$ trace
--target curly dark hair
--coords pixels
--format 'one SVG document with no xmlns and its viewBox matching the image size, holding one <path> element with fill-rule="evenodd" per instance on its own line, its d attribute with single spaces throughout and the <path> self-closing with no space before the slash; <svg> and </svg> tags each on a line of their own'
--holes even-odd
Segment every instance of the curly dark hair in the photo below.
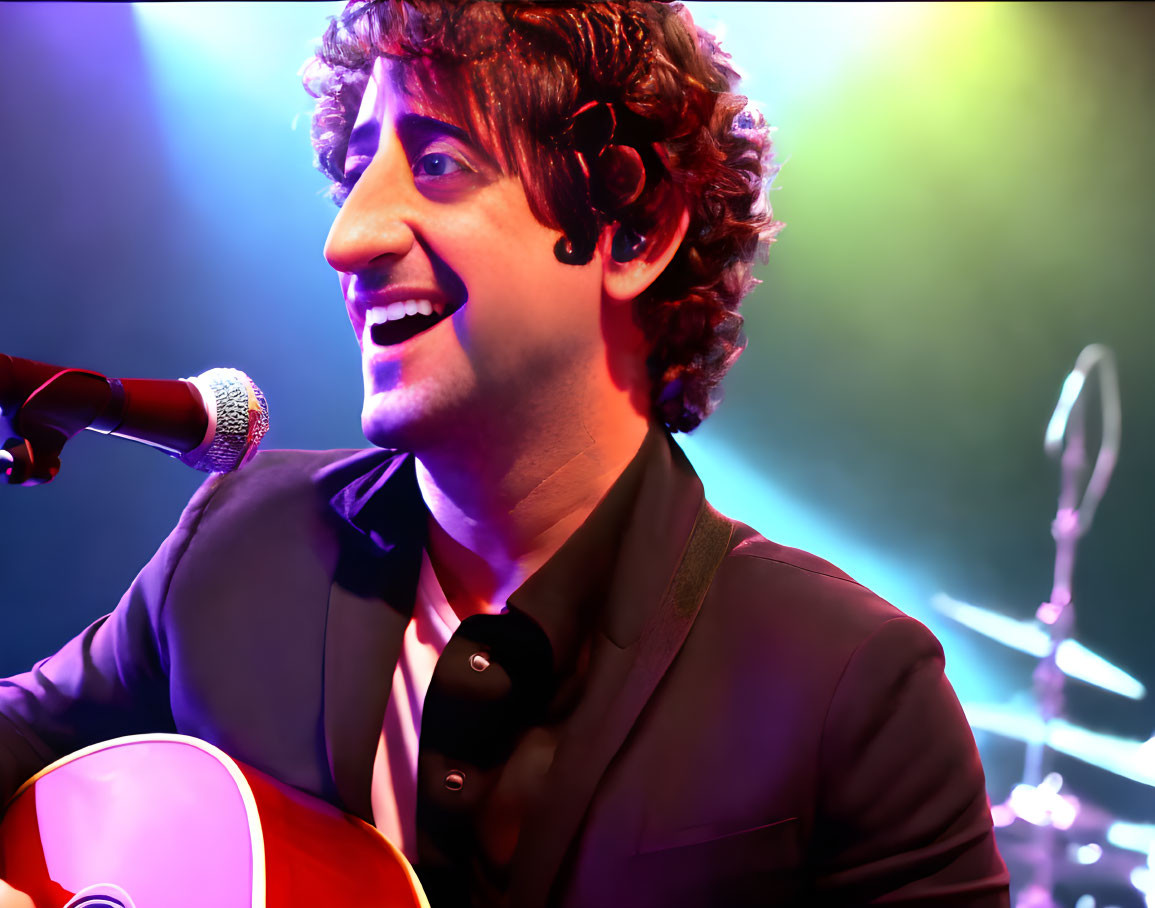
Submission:
<svg viewBox="0 0 1155 908">
<path fill-rule="evenodd" d="M 402 70 L 399 86 L 467 127 L 507 173 L 519 177 L 537 220 L 563 233 L 554 254 L 563 262 L 588 262 L 604 225 L 618 223 L 623 236 L 652 237 L 672 228 L 670 211 L 683 200 L 690 213 L 689 230 L 668 267 L 635 302 L 634 316 L 651 346 L 648 360 L 654 413 L 673 431 L 692 431 L 721 401 L 721 380 L 745 346 L 739 301 L 757 283 L 750 273 L 754 260 L 762 260 L 781 225 L 773 220 L 765 191 L 775 172 L 768 126 L 733 90 L 739 78 L 713 36 L 696 25 L 681 4 L 627 0 L 620 2 L 494 2 L 490 0 L 370 0 L 352 3 L 331 21 L 317 52 L 303 70 L 306 87 L 317 100 L 311 128 L 317 168 L 334 182 L 330 194 L 339 206 L 350 191 L 343 169 L 349 136 L 375 57 L 387 56 Z"/>
</svg>

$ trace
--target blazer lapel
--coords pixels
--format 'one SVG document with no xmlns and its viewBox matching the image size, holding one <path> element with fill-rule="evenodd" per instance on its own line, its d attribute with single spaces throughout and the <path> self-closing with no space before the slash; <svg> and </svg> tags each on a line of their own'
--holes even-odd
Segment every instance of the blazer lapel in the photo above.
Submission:
<svg viewBox="0 0 1155 908">
<path fill-rule="evenodd" d="M 550 770 L 548 790 L 555 795 L 535 808 L 522 827 L 511 870 L 511 904 L 520 908 L 547 905 L 553 883 L 584 818 L 600 780 L 683 643 L 716 570 L 729 547 L 733 525 L 703 501 L 700 483 L 674 443 L 666 477 L 646 476 L 634 521 L 624 542 L 607 611 L 610 622 L 606 635 L 596 637 L 586 692 L 567 729 Z M 640 571 L 638 565 L 657 563 L 658 595 L 644 595 L 656 572 Z M 693 482 L 680 482 L 669 473 L 688 473 Z"/>
<path fill-rule="evenodd" d="M 413 606 L 426 531 L 426 514 L 413 473 L 411 458 L 391 456 L 388 452 L 367 452 L 336 465 L 318 480 L 332 492 L 330 502 L 337 515 L 337 555 L 328 603 L 323 672 L 323 728 L 325 753 L 336 792 L 345 810 L 372 824 L 371 789 L 372 769 L 394 671 Z"/>
<path fill-rule="evenodd" d="M 373 823 L 370 797 L 372 766 L 382 726 L 393 673 L 410 613 L 391 608 L 378 596 L 359 594 L 336 582 L 331 585 L 325 638 L 323 716 L 326 753 L 335 788 L 345 809 L 369 823 Z"/>
</svg>

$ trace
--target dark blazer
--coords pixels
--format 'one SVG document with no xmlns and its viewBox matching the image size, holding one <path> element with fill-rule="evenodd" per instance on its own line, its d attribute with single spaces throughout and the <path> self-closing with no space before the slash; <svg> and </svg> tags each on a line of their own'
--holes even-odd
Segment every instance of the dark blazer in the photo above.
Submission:
<svg viewBox="0 0 1155 908">
<path fill-rule="evenodd" d="M 648 520 L 626 533 L 603 628 L 594 639 L 586 693 L 565 731 L 548 778 L 553 797 L 525 820 L 512 868 L 511 901 L 520 906 L 721 906 L 799 904 L 897 904 L 1008 905 L 1007 874 L 995 847 L 981 766 L 970 730 L 943 672 L 942 648 L 928 631 L 819 558 L 774 544 L 735 522 L 727 552 L 683 643 L 655 666 L 646 642 L 671 631 L 653 612 L 675 572 L 703 498 L 701 484 L 672 441 L 640 485 Z M 393 669 L 412 604 L 422 542 L 420 531 L 389 525 L 390 513 L 421 513 L 415 483 L 397 480 L 401 458 L 380 452 L 266 452 L 238 474 L 212 477 L 192 499 L 176 527 L 115 609 L 28 673 L 0 682 L 0 805 L 29 776 L 54 759 L 92 742 L 145 731 L 181 732 L 208 740 L 244 762 L 371 821 L 370 777 Z M 366 522 L 365 507 L 383 519 Z"/>
</svg>

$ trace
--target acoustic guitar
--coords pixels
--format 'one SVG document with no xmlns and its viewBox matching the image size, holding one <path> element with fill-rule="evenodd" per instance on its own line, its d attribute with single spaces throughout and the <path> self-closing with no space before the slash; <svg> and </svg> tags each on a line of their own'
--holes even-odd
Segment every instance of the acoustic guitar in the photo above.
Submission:
<svg viewBox="0 0 1155 908">
<path fill-rule="evenodd" d="M 381 906 L 385 908 L 430 908 L 414 871 L 401 853 L 372 826 L 237 761 L 206 741 L 181 735 L 157 734 L 121 737 L 79 751 L 52 764 L 25 783 L 9 803 L 0 831 L 0 878 L 30 895 L 37 908 L 292 908 L 308 906 Z"/>
</svg>

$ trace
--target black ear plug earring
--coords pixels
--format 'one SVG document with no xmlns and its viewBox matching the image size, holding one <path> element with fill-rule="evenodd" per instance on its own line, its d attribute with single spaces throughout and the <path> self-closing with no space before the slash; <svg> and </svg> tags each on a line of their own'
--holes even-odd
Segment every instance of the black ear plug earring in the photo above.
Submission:
<svg viewBox="0 0 1155 908">
<path fill-rule="evenodd" d="M 625 225 L 621 225 L 615 233 L 612 241 L 611 252 L 612 257 L 616 262 L 623 263 L 633 260 L 645 245 L 645 237 Z"/>
</svg>

